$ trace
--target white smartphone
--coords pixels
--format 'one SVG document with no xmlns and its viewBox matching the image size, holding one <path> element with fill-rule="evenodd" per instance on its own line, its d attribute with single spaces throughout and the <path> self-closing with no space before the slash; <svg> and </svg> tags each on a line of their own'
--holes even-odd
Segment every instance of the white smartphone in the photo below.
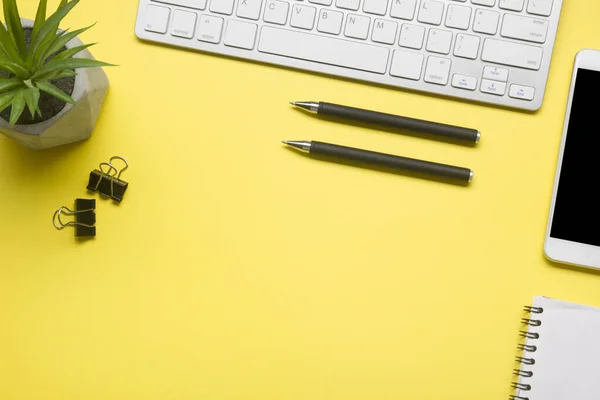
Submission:
<svg viewBox="0 0 600 400">
<path fill-rule="evenodd" d="M 544 249 L 546 257 L 553 261 L 580 266 L 600 269 L 600 99 L 600 50 L 581 50 L 576 58 L 567 106 L 562 138 L 546 234 Z"/>
</svg>

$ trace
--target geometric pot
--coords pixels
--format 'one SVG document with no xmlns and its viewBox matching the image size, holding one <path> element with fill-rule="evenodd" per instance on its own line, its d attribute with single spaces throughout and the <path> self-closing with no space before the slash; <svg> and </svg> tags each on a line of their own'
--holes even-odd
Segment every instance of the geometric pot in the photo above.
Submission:
<svg viewBox="0 0 600 400">
<path fill-rule="evenodd" d="M 75 106 L 68 104 L 55 116 L 45 121 L 30 125 L 16 125 L 12 128 L 9 123 L 0 117 L 0 133 L 1 133 L 32 149 L 42 149 L 54 147 L 87 139 L 91 136 L 109 87 L 109 79 L 101 68 L 95 68 L 77 69 L 72 97 L 77 102 Z M 90 51 L 86 49 L 75 56 L 77 58 L 85 58 L 94 59 Z M 83 44 L 80 39 L 74 38 L 64 47 L 71 48 Z M 33 21 L 26 19 L 21 20 L 23 28 L 33 28 Z"/>
</svg>

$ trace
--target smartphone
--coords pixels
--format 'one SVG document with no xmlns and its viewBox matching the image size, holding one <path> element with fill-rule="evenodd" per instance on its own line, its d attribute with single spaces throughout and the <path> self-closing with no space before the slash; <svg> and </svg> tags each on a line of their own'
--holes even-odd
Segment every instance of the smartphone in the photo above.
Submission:
<svg viewBox="0 0 600 400">
<path fill-rule="evenodd" d="M 582 50 L 577 55 L 574 67 L 567 107 L 553 191 L 544 247 L 544 254 L 552 261 L 591 268 L 600 269 L 600 81 L 600 50 Z"/>
</svg>

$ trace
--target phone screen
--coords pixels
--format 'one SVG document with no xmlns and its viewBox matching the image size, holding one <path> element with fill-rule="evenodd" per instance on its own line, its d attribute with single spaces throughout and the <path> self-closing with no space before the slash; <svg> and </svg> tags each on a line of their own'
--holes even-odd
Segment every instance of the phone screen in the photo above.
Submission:
<svg viewBox="0 0 600 400">
<path fill-rule="evenodd" d="M 598 99 L 600 95 L 600 71 L 578 69 L 576 78 L 569 124 L 567 133 L 550 235 L 551 237 L 600 247 L 600 103 Z"/>
</svg>

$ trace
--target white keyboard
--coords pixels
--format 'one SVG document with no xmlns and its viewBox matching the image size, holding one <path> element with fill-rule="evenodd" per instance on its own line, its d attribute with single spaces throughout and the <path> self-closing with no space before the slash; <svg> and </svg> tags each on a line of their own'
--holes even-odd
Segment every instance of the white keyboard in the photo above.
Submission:
<svg viewBox="0 0 600 400">
<path fill-rule="evenodd" d="M 135 33 L 141 39 L 204 51 L 392 86 L 526 110 L 538 110 L 542 103 L 563 0 L 140 0 Z"/>
</svg>

